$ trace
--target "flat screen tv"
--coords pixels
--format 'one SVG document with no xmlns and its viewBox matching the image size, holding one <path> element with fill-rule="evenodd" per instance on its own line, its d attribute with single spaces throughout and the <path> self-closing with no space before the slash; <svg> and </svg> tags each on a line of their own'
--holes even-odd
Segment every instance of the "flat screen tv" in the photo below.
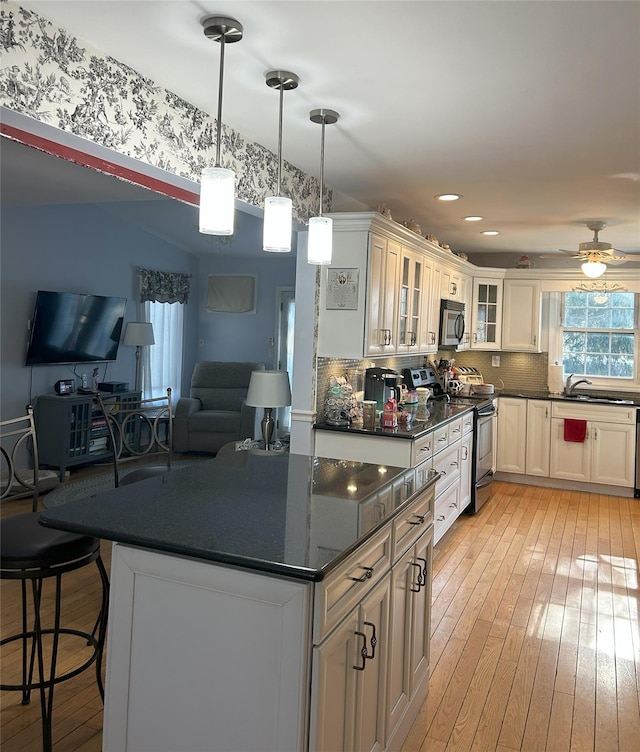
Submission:
<svg viewBox="0 0 640 752">
<path fill-rule="evenodd" d="M 36 299 L 26 360 L 26 366 L 34 365 L 114 361 L 117 355 L 126 306 L 126 298 L 45 291 L 38 291 Z"/>
</svg>

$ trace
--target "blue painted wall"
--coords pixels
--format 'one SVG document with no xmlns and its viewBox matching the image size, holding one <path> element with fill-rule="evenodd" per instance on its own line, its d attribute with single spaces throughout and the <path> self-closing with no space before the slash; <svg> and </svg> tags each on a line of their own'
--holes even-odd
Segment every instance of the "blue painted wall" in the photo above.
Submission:
<svg viewBox="0 0 640 752">
<path fill-rule="evenodd" d="M 0 218 L 0 278 L 1 292 L 0 367 L 1 417 L 8 418 L 22 414 L 26 404 L 39 394 L 52 393 L 55 380 L 74 377 L 72 365 L 27 367 L 23 366 L 28 342 L 28 322 L 32 315 L 35 292 L 40 289 L 127 297 L 126 321 L 138 319 L 136 266 L 192 274 L 192 292 L 186 311 L 183 375 L 183 393 L 187 394 L 194 363 L 201 359 L 238 360 L 261 360 L 270 365 L 271 350 L 267 340 L 276 335 L 275 287 L 295 284 L 295 257 L 255 259 L 214 254 L 204 257 L 194 255 L 144 231 L 139 227 L 94 204 L 36 207 L 2 206 Z M 207 276 L 211 273 L 256 273 L 258 277 L 258 310 L 256 314 L 206 313 Z M 116 363 L 100 364 L 100 380 L 118 380 L 133 383 L 135 366 L 134 348 L 121 345 Z M 78 374 L 88 367 L 80 365 L 76 370 Z"/>
</svg>

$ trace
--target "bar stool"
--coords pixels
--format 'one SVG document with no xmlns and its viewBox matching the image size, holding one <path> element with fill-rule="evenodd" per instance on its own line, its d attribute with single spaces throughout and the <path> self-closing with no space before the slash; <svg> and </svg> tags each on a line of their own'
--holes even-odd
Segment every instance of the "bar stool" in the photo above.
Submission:
<svg viewBox="0 0 640 752">
<path fill-rule="evenodd" d="M 13 498 L 9 491 L 13 485 L 22 497 L 27 487 L 33 490 L 33 511 L 0 520 L 0 579 L 20 580 L 21 586 L 21 632 L 1 639 L 0 646 L 19 641 L 22 649 L 21 683 L 1 683 L 0 690 L 22 692 L 22 705 L 30 703 L 32 691 L 39 690 L 42 720 L 43 751 L 52 752 L 52 715 L 55 685 L 79 675 L 95 663 L 98 690 L 103 701 L 102 663 L 107 625 L 109 582 L 100 554 L 100 543 L 98 539 L 43 527 L 39 524 L 37 478 L 37 447 L 32 413 L 29 406 L 27 416 L 0 423 L 0 435 L 4 441 L 10 435 L 15 445 L 10 451 L 3 444 L 0 455 L 7 468 L 7 488 L 2 480 L 2 499 Z M 80 569 L 96 561 L 102 587 L 100 609 L 91 632 L 61 626 L 62 577 L 65 573 Z M 80 665 L 63 673 L 56 673 L 59 644 L 61 635 L 71 635 L 89 646 L 88 655 Z M 33 482 L 26 482 L 23 474 L 19 483 L 14 481 L 17 447 L 25 446 L 25 436 L 31 440 L 34 466 Z M 54 612 L 51 626 L 44 626 L 42 608 L 44 582 L 50 579 L 55 583 Z M 45 661 L 45 636 L 51 642 L 50 657 Z M 29 610 L 32 616 L 33 626 L 29 625 Z M 24 428 L 20 426 L 20 421 L 27 421 Z"/>
</svg>

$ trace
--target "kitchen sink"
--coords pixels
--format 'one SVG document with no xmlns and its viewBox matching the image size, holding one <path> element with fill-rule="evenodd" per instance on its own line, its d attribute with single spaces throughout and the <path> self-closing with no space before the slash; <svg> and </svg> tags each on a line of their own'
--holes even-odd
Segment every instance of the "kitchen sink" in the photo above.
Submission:
<svg viewBox="0 0 640 752">
<path fill-rule="evenodd" d="M 611 404 L 632 405 L 636 404 L 632 400 L 613 398 L 580 394 L 571 394 L 569 395 L 564 395 L 562 399 L 581 401 L 593 403 Z"/>
</svg>

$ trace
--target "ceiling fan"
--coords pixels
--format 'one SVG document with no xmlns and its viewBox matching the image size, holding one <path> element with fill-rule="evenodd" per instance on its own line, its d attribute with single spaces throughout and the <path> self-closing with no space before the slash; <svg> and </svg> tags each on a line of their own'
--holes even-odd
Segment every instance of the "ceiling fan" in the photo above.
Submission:
<svg viewBox="0 0 640 752">
<path fill-rule="evenodd" d="M 599 240 L 599 232 L 603 230 L 606 226 L 606 222 L 602 221 L 592 221 L 585 224 L 594 234 L 593 240 L 580 243 L 577 251 L 573 251 L 564 249 L 558 249 L 563 253 L 567 254 L 576 259 L 582 262 L 604 262 L 614 264 L 624 263 L 627 259 L 625 255 L 613 248 L 611 244 Z M 547 255 L 540 258 L 557 258 L 557 256 Z"/>
</svg>

